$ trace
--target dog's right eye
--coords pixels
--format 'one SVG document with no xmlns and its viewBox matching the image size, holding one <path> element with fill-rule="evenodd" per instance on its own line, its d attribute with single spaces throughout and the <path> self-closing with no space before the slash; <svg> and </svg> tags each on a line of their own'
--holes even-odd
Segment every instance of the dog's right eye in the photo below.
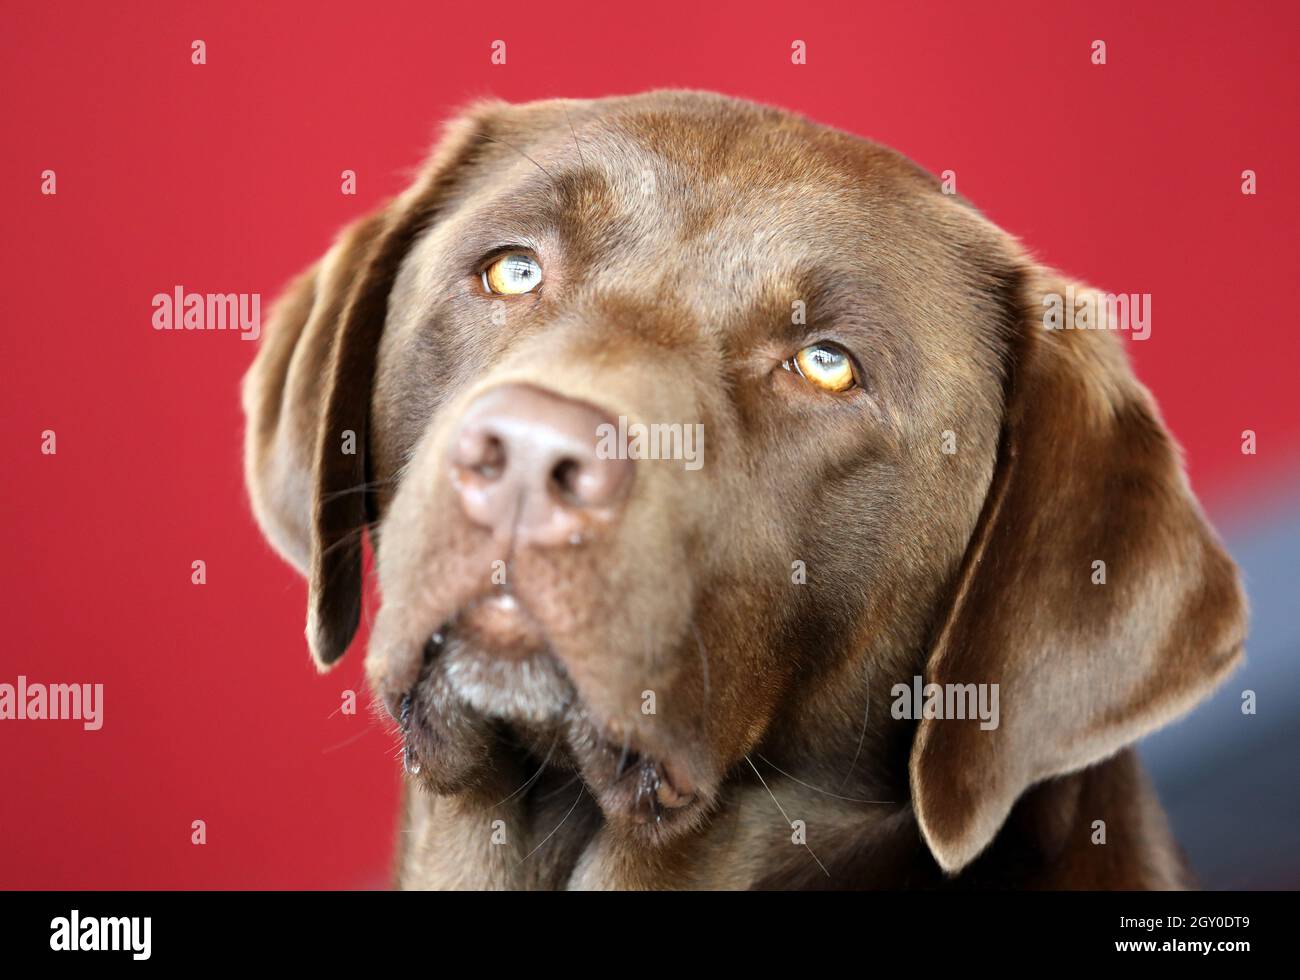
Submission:
<svg viewBox="0 0 1300 980">
<path fill-rule="evenodd" d="M 542 269 L 536 258 L 527 252 L 511 251 L 503 254 L 492 261 L 483 271 L 482 278 L 484 289 L 491 293 L 501 295 L 518 295 L 530 292 L 538 287 L 542 280 Z"/>
</svg>

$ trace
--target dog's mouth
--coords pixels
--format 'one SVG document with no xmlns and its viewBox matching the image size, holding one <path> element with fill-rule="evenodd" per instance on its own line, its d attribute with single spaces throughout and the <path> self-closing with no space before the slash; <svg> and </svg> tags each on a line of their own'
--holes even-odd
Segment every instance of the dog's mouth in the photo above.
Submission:
<svg viewBox="0 0 1300 980">
<path fill-rule="evenodd" d="M 597 722 L 548 642 L 545 631 L 517 597 L 499 590 L 469 603 L 428 640 L 418 681 L 393 708 L 404 739 L 403 755 L 406 772 L 417 782 L 440 792 L 439 769 L 445 755 L 455 755 L 456 727 L 464 727 L 466 714 L 489 725 L 494 738 L 529 757 L 530 772 L 547 765 L 576 771 L 606 814 L 657 828 L 684 815 L 702 798 L 687 762 L 653 752 L 613 726 Z"/>
</svg>

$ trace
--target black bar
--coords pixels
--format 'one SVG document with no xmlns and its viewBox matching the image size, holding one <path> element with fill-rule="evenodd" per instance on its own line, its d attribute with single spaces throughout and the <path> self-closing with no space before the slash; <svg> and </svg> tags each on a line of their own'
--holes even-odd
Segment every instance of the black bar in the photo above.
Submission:
<svg viewBox="0 0 1300 980">
<path fill-rule="evenodd" d="M 135 969 L 286 964 L 385 971 L 399 965 L 427 968 L 430 973 L 498 970 L 503 963 L 621 964 L 624 970 L 674 970 L 707 960 L 806 955 L 809 968 L 819 973 L 870 972 L 883 963 L 984 966 L 994 963 L 1184 963 L 1196 958 L 1229 968 L 1254 955 L 1277 957 L 1295 945 L 1293 892 L 1125 893 L 763 893 L 591 894 L 316 892 L 0 892 L 0 944 L 6 963 L 31 961 L 85 970 L 126 966 Z M 117 935 L 119 950 L 52 949 L 70 938 L 74 908 L 80 934 L 108 944 Z M 135 958 L 144 948 L 143 918 L 149 918 L 148 958 Z M 1211 943 L 1209 953 L 1186 944 Z"/>
</svg>

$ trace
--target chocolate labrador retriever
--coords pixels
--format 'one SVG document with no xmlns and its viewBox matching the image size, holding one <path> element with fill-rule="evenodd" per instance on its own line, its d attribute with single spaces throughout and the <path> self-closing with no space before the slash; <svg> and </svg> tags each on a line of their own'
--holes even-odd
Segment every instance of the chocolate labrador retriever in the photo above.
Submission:
<svg viewBox="0 0 1300 980">
<path fill-rule="evenodd" d="M 1035 262 L 975 209 L 897 153 L 784 112 L 702 92 L 662 92 L 602 100 L 477 105 L 452 124 L 410 190 L 355 225 L 281 298 L 244 386 L 247 479 L 256 516 L 272 544 L 309 579 L 307 641 L 322 670 L 342 656 L 360 624 L 364 539 L 371 541 L 381 600 L 370 637 L 366 677 L 403 736 L 409 778 L 397 882 L 408 888 L 840 888 L 895 887 L 1175 888 L 1190 881 L 1131 743 L 1201 701 L 1241 659 L 1246 613 L 1237 575 L 1189 490 L 1175 446 L 1108 321 L 1051 322 L 1053 304 L 1102 298 Z"/>
</svg>

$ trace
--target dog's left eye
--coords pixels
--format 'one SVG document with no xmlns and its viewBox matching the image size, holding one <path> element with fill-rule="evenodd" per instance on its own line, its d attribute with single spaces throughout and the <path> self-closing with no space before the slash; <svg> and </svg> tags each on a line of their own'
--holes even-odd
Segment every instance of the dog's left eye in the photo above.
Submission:
<svg viewBox="0 0 1300 980">
<path fill-rule="evenodd" d="M 852 358 L 845 350 L 833 344 L 820 342 L 799 350 L 792 359 L 783 362 L 782 368 L 797 373 L 817 387 L 827 391 L 838 393 L 847 391 L 857 386 L 857 379 Z"/>
<path fill-rule="evenodd" d="M 542 269 L 536 258 L 526 252 L 512 251 L 501 255 L 490 263 L 482 273 L 483 286 L 488 292 L 501 295 L 520 295 L 534 290 L 542 282 Z"/>
</svg>

